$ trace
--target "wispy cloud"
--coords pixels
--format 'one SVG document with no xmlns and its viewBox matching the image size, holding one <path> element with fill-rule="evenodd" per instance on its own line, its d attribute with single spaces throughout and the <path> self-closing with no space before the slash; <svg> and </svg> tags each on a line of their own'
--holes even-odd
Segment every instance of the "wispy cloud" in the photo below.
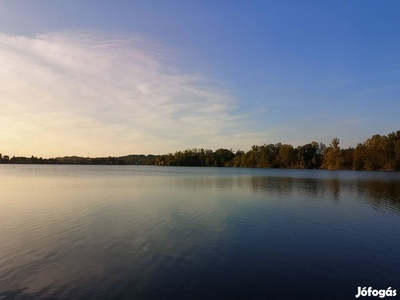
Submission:
<svg viewBox="0 0 400 300">
<path fill-rule="evenodd" d="M 234 138 L 242 131 L 248 131 L 243 117 L 235 113 L 237 103 L 234 97 L 224 88 L 211 84 L 211 79 L 175 69 L 169 61 L 176 58 L 171 51 L 140 36 L 107 34 L 103 32 L 73 31 L 29 37 L 0 34 L 0 139 L 1 151 L 19 155 L 41 155 L 45 156 L 62 155 L 120 155 L 132 153 L 163 153 L 191 147 L 240 147 L 242 142 Z"/>
</svg>

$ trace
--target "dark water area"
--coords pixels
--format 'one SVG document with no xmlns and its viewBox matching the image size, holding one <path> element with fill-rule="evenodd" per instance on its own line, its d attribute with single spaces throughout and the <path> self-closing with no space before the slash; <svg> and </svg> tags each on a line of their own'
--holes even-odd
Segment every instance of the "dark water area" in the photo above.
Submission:
<svg viewBox="0 0 400 300">
<path fill-rule="evenodd" d="M 400 173 L 308 170 L 207 168 L 136 166 L 90 166 L 0 165 L 0 299 L 316 299 L 355 299 L 359 286 L 380 289 L 391 287 L 400 293 Z"/>
</svg>

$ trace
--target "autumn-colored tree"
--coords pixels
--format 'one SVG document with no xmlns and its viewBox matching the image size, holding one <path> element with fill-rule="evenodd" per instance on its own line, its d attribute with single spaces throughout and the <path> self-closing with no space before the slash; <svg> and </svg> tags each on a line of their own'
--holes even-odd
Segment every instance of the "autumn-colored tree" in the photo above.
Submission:
<svg viewBox="0 0 400 300">
<path fill-rule="evenodd" d="M 336 170 L 341 168 L 343 163 L 343 154 L 340 150 L 340 141 L 338 138 L 334 138 L 328 148 L 326 148 L 323 159 L 322 168 Z"/>
<path fill-rule="evenodd" d="M 286 144 L 282 145 L 279 151 L 279 157 L 280 165 L 284 166 L 282 167 L 287 167 L 293 164 L 294 158 L 294 150 L 292 145 L 291 145 Z"/>
</svg>

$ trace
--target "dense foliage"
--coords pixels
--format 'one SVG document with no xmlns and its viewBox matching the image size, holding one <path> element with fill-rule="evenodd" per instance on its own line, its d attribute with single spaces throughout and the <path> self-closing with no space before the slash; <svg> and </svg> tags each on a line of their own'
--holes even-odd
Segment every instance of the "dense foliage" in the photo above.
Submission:
<svg viewBox="0 0 400 300">
<path fill-rule="evenodd" d="M 157 156 L 151 155 L 133 155 L 118 157 L 87 158 L 81 157 L 64 157 L 45 159 L 33 157 L 29 158 L 19 157 L 0 156 L 0 163 L 69 164 L 141 164 L 165 166 L 199 166 L 232 167 L 279 168 L 329 169 L 364 170 L 400 170 L 400 130 L 386 135 L 374 135 L 363 143 L 359 143 L 356 148 L 341 149 L 339 139 L 334 138 L 328 147 L 321 143 L 313 142 L 295 148 L 291 145 L 278 143 L 258 146 L 254 145 L 246 152 L 238 150 L 235 153 L 231 150 L 221 148 L 215 151 L 195 148 Z"/>
<path fill-rule="evenodd" d="M 258 146 L 254 145 L 248 152 L 239 151 L 233 152 L 232 150 L 220 149 L 214 152 L 210 150 L 198 149 L 186 150 L 159 156 L 155 160 L 155 165 L 170 166 L 216 166 L 239 167 L 274 168 L 306 168 L 311 169 L 320 168 L 324 169 L 371 170 L 400 170 L 400 131 L 396 131 L 386 136 L 376 135 L 373 136 L 362 144 L 358 144 L 356 148 L 352 148 L 344 149 L 340 148 L 340 140 L 335 137 L 327 148 L 323 143 L 312 142 L 295 148 L 291 145 L 281 143 Z"/>
</svg>

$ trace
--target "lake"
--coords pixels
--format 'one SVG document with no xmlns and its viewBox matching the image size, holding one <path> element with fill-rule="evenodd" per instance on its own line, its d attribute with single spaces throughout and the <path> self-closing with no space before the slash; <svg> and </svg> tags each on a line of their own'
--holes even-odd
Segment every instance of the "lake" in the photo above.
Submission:
<svg viewBox="0 0 400 300">
<path fill-rule="evenodd" d="M 359 286 L 380 289 L 391 287 L 400 293 L 400 173 L 380 172 L 305 170 L 123 166 L 16 165 L 0 165 L 0 299 L 354 299 Z"/>
</svg>

